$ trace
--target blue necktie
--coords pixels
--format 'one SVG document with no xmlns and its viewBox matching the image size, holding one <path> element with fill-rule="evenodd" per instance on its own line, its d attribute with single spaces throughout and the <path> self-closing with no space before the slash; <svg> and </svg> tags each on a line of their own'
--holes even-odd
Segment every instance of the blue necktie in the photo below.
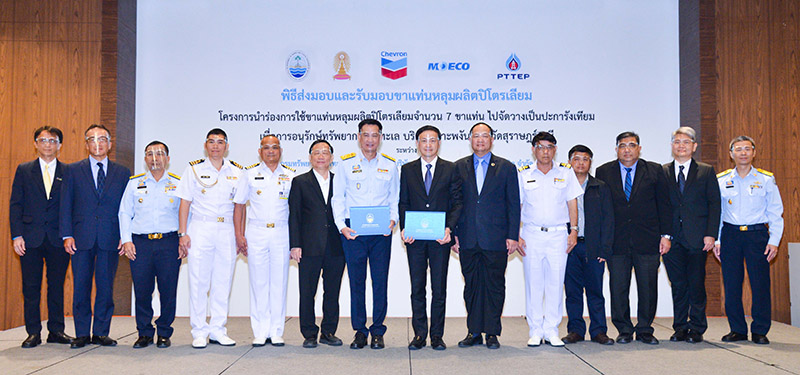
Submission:
<svg viewBox="0 0 800 375">
<path fill-rule="evenodd" d="M 425 176 L 424 181 L 426 192 L 426 194 L 429 194 L 432 180 L 431 167 L 433 166 L 430 164 L 426 164 L 427 170 Z"/>
<path fill-rule="evenodd" d="M 626 168 L 628 167 L 624 168 L 626 170 L 626 174 L 624 187 L 624 191 L 627 201 L 628 199 L 629 202 L 632 189 L 632 181 L 631 174 L 632 168 Z"/>
<path fill-rule="evenodd" d="M 98 194 L 102 193 L 104 186 L 106 175 L 104 171 L 103 165 L 101 162 L 97 162 L 98 167 L 99 167 L 97 175 L 97 192 Z"/>
<path fill-rule="evenodd" d="M 476 181 L 478 194 L 480 194 L 483 186 L 486 173 L 485 162 L 484 160 L 480 160 L 476 169 Z"/>
<path fill-rule="evenodd" d="M 679 166 L 679 170 L 678 183 L 680 192 L 683 193 L 684 191 L 686 180 L 683 172 L 684 168 L 684 166 Z"/>
</svg>

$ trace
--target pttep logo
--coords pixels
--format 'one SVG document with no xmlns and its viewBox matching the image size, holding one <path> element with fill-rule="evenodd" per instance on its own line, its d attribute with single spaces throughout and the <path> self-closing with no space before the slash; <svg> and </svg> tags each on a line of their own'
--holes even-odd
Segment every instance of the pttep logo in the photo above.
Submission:
<svg viewBox="0 0 800 375">
<path fill-rule="evenodd" d="M 525 73 L 517 73 L 521 68 L 521 61 L 513 52 L 506 61 L 505 65 L 506 69 L 513 73 L 498 73 L 496 78 L 499 80 L 501 79 L 510 80 L 524 80 L 529 78 L 531 74 Z"/>
<path fill-rule="evenodd" d="M 381 74 L 385 77 L 394 80 L 396 80 L 407 76 L 407 52 L 391 52 L 381 51 Z"/>
<path fill-rule="evenodd" d="M 307 57 L 301 52 L 297 51 L 289 56 L 286 63 L 286 68 L 289 75 L 294 79 L 299 81 L 305 78 L 310 70 L 310 64 Z"/>
</svg>

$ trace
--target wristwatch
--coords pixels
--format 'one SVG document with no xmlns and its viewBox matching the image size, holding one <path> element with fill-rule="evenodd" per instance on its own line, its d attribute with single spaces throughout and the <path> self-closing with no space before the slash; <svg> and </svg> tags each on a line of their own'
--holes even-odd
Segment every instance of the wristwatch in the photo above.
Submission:
<svg viewBox="0 0 800 375">
<path fill-rule="evenodd" d="M 571 225 L 570 230 L 578 232 L 576 231 L 579 231 L 579 227 L 577 226 L 572 226 Z"/>
<path fill-rule="evenodd" d="M 182 237 L 186 236 L 188 234 L 183 232 L 178 232 L 177 234 L 179 238 Z"/>
<path fill-rule="evenodd" d="M 663 234 L 662 236 L 661 234 L 661 237 L 671 241 L 673 238 L 672 236 L 667 234 Z"/>
</svg>

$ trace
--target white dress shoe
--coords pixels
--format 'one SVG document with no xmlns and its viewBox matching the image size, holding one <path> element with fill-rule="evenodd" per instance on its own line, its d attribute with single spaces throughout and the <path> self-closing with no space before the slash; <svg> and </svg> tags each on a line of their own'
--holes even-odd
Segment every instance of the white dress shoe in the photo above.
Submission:
<svg viewBox="0 0 800 375">
<path fill-rule="evenodd" d="M 538 336 L 537 336 L 531 336 L 527 343 L 527 346 L 532 347 L 538 347 L 540 344 L 541 346 L 542 338 Z"/>
<path fill-rule="evenodd" d="M 209 342 L 217 344 L 223 346 L 233 346 L 237 343 L 235 341 L 226 335 L 220 335 L 222 336 L 212 337 L 209 338 Z"/>
<path fill-rule="evenodd" d="M 548 344 L 554 347 L 562 347 L 565 345 L 563 341 L 556 335 L 549 337 L 546 341 Z"/>
<path fill-rule="evenodd" d="M 256 337 L 252 342 L 252 346 L 255 347 L 261 347 L 266 345 L 267 339 L 266 337 Z"/>
<path fill-rule="evenodd" d="M 284 346 L 285 342 L 283 338 L 281 336 L 271 337 L 271 345 L 281 347 L 279 346 Z"/>
<path fill-rule="evenodd" d="M 192 347 L 197 349 L 201 349 L 206 347 L 207 345 L 207 341 L 205 337 L 197 337 L 199 338 L 195 338 L 192 342 Z"/>
</svg>

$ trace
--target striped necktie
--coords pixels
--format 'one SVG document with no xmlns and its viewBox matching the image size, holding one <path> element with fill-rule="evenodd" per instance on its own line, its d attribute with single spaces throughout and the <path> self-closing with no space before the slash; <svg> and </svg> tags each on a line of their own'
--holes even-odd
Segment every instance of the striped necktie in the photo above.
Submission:
<svg viewBox="0 0 800 375">
<path fill-rule="evenodd" d="M 627 170 L 626 171 L 626 174 L 624 188 L 624 192 L 627 200 L 629 201 L 630 199 L 631 194 L 632 190 L 632 181 L 631 174 L 632 168 L 628 167 L 627 167 L 623 169 Z"/>
</svg>

